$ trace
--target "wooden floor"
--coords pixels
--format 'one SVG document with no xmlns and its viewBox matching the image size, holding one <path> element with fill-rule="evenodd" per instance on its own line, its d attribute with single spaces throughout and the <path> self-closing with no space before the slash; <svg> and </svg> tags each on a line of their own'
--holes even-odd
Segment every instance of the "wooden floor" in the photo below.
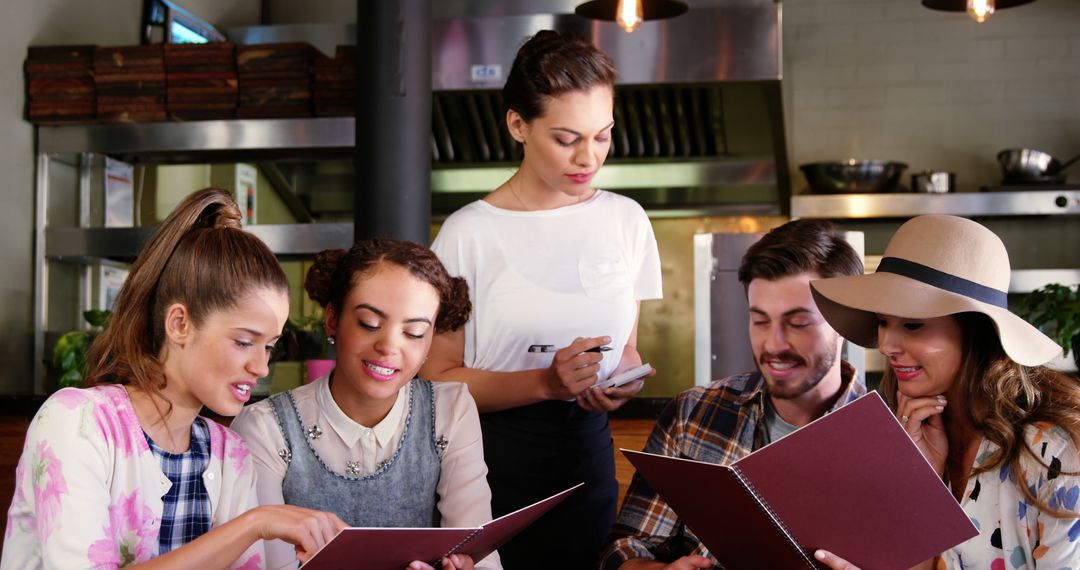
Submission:
<svg viewBox="0 0 1080 570">
<path fill-rule="evenodd" d="M 649 434 L 655 422 L 654 420 L 612 420 L 611 422 L 615 451 L 616 474 L 619 485 L 619 505 L 621 506 L 626 489 L 634 473 L 634 468 L 618 450 L 622 448 L 638 451 L 643 449 Z"/>
<path fill-rule="evenodd" d="M 6 513 L 14 492 L 15 469 L 21 453 L 27 427 L 31 418 L 31 415 L 0 415 L 0 505 L 3 505 L 3 512 L 0 518 L 0 537 L 6 525 Z M 641 450 L 653 425 L 653 420 L 611 420 L 615 450 L 616 470 L 619 486 L 620 505 L 627 486 L 633 474 L 633 468 L 617 450 L 621 448 Z"/>
</svg>

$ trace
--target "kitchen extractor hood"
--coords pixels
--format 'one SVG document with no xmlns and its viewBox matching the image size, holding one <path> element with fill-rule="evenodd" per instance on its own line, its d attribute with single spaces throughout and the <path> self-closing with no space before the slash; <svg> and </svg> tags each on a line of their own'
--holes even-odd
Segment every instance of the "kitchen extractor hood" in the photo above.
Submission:
<svg viewBox="0 0 1080 570">
<path fill-rule="evenodd" d="M 541 8 L 544 2 L 523 0 L 502 3 L 464 2 L 462 16 L 444 13 L 433 23 L 432 58 L 433 109 L 431 134 L 433 211 L 445 214 L 501 184 L 511 173 L 517 161 L 514 145 L 506 130 L 500 90 L 519 46 L 540 29 L 554 29 L 586 37 L 612 56 L 618 69 L 612 148 L 607 163 L 595 179 L 595 185 L 636 198 L 653 216 L 732 212 L 787 213 L 790 195 L 780 87 L 781 71 L 781 5 L 770 0 L 743 0 L 721 5 L 691 6 L 690 12 L 678 18 L 644 23 L 630 36 L 612 23 L 592 21 L 569 13 L 514 13 L 513 6 L 525 11 Z M 307 193 L 313 212 L 331 217 L 352 207 L 352 175 L 348 165 L 295 164 L 282 166 L 298 192 Z M 228 29 L 229 39 L 242 43 L 306 40 L 329 53 L 336 44 L 355 43 L 355 26 L 301 25 Z"/>
</svg>

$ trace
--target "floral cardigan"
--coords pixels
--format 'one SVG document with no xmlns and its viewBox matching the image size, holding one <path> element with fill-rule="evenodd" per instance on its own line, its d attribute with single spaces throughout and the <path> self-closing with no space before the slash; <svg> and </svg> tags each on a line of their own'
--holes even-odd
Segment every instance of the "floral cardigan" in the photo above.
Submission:
<svg viewBox="0 0 1080 570">
<path fill-rule="evenodd" d="M 149 448 L 124 386 L 105 385 L 87 389 L 66 388 L 49 397 L 31 422 L 17 470 L 15 492 L 8 515 L 0 569 L 64 568 L 114 569 L 150 560 L 157 554 L 164 495 L 171 485 Z M 255 493 L 255 471 L 246 446 L 236 433 L 210 420 L 205 420 L 210 431 L 211 459 L 202 477 L 211 501 L 212 526 L 226 522 L 258 504 Z M 263 541 L 257 541 L 231 568 L 252 570 L 264 567 Z"/>
</svg>

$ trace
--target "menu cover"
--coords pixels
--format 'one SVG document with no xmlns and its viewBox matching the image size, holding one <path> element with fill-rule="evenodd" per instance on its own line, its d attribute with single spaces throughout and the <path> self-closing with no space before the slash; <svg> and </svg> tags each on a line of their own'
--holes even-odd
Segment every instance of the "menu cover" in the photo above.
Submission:
<svg viewBox="0 0 1080 570">
<path fill-rule="evenodd" d="M 402 570 L 415 560 L 427 561 L 435 568 L 439 567 L 437 561 L 450 554 L 458 553 L 471 556 L 474 562 L 478 563 L 554 507 L 585 483 L 580 483 L 555 495 L 474 528 L 345 528 L 302 566 L 303 570 L 339 570 L 361 568 L 368 570 Z"/>
<path fill-rule="evenodd" d="M 626 450 L 620 450 L 688 527 L 726 568 L 825 568 L 812 557 L 815 549 L 828 549 L 859 567 L 885 570 L 909 568 L 977 535 L 978 531 L 877 393 L 872 392 L 727 466 Z"/>
</svg>

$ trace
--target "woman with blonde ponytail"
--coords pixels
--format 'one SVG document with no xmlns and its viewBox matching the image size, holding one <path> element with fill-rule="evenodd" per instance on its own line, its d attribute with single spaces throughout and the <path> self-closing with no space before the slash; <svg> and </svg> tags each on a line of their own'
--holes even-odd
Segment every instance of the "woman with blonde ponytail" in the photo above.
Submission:
<svg viewBox="0 0 1080 570">
<path fill-rule="evenodd" d="M 326 308 L 325 331 L 337 351 L 336 367 L 329 375 L 246 408 L 231 425 L 250 445 L 258 474 L 258 493 L 261 504 L 287 504 L 334 512 L 351 525 L 366 527 L 472 527 L 491 521 L 490 497 L 477 409 L 466 385 L 454 382 L 433 383 L 416 377 L 436 334 L 460 329 L 468 319 L 471 307 L 465 281 L 450 277 L 436 256 L 429 250 L 412 242 L 376 238 L 355 244 L 349 251 L 331 250 L 318 254 L 304 284 L 310 296 Z M 497 552 L 478 562 L 458 553 L 441 562 L 442 569 L 501 569 Z M 290 547 L 277 541 L 268 545 L 270 565 L 275 569 L 296 560 Z M 431 569 L 427 563 L 415 560 L 409 568 Z"/>
<path fill-rule="evenodd" d="M 254 490 L 256 473 L 247 448 L 236 433 L 198 414 L 204 406 L 223 416 L 238 414 L 257 378 L 266 375 L 269 353 L 280 334 L 288 312 L 288 283 L 273 255 L 261 241 L 240 229 L 240 212 L 229 193 L 215 188 L 192 193 L 157 229 L 136 260 L 116 302 L 110 325 L 94 342 L 88 360 L 88 389 L 60 389 L 45 402 L 31 423 L 16 474 L 16 491 L 10 507 L 0 568 L 18 570 L 37 568 L 267 568 L 263 539 L 282 539 L 294 545 L 300 559 L 307 559 L 345 525 L 333 514 L 284 505 L 258 507 Z"/>
</svg>

